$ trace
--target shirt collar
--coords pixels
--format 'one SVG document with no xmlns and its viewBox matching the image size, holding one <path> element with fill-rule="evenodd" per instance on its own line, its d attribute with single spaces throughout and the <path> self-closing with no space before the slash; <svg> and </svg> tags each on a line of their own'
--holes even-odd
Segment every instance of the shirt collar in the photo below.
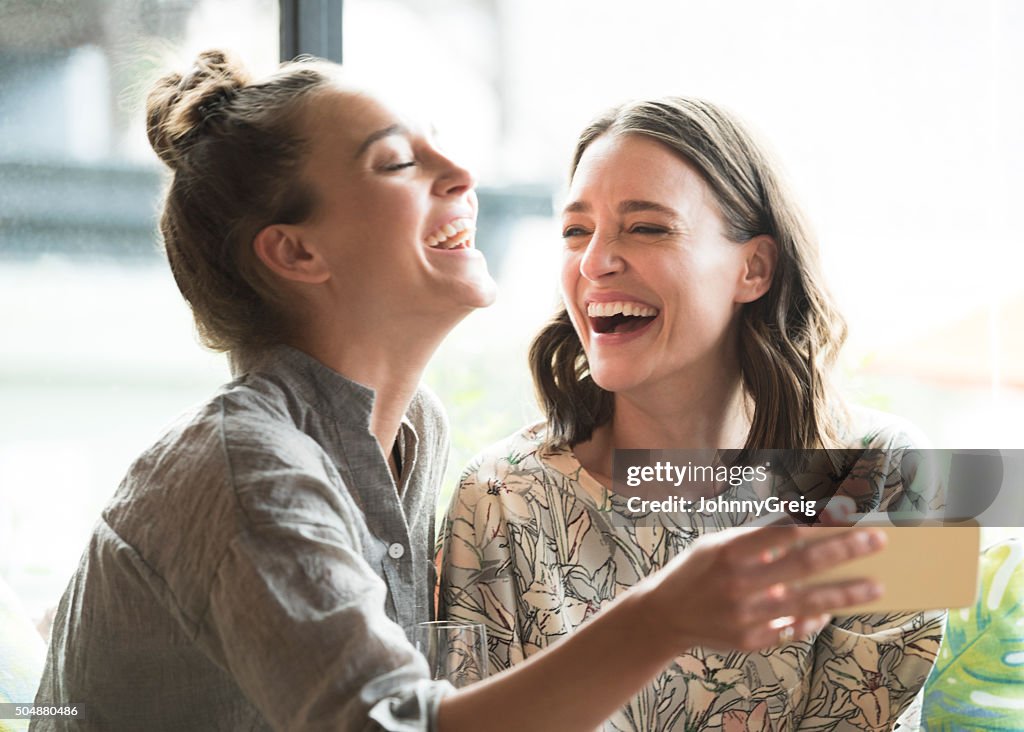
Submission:
<svg viewBox="0 0 1024 732">
<path fill-rule="evenodd" d="M 259 374 L 282 380 L 287 386 L 287 390 L 317 412 L 349 424 L 357 424 L 368 430 L 375 397 L 373 389 L 349 379 L 304 352 L 290 346 L 281 344 L 256 352 L 233 352 L 228 356 L 232 375 L 239 378 L 247 374 Z"/>
</svg>

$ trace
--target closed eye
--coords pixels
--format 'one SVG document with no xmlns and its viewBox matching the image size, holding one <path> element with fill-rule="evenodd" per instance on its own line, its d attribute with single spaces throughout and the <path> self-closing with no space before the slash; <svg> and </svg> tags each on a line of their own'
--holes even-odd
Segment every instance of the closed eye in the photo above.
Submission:
<svg viewBox="0 0 1024 732">
<path fill-rule="evenodd" d="M 636 225 L 630 229 L 630 233 L 644 235 L 664 235 L 670 232 L 669 230 L 663 227 L 644 225 Z"/>
<path fill-rule="evenodd" d="M 589 232 L 583 228 L 578 226 L 569 226 L 563 230 L 562 235 L 565 239 L 576 237 L 589 235 Z"/>
<path fill-rule="evenodd" d="M 418 165 L 415 161 L 407 161 L 409 162 L 404 162 L 387 165 L 381 169 L 387 172 L 393 172 Z"/>
</svg>

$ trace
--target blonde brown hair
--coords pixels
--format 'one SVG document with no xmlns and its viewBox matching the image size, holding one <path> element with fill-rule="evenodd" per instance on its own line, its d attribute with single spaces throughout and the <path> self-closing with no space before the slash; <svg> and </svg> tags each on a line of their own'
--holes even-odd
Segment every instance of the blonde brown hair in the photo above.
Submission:
<svg viewBox="0 0 1024 732">
<path fill-rule="evenodd" d="M 268 224 L 300 223 L 312 213 L 315 205 L 313 193 L 297 174 L 308 150 L 299 123 L 305 100 L 331 82 L 330 66 L 323 62 L 288 62 L 266 80 L 253 81 L 244 67 L 226 51 L 213 50 L 200 53 L 188 74 L 170 73 L 157 80 L 147 98 L 147 133 L 152 147 L 172 172 L 160 220 L 164 248 L 177 286 L 190 306 L 200 339 L 206 346 L 219 351 L 257 348 L 281 341 L 287 328 L 287 316 L 267 271 L 257 259 L 251 245 L 256 234 Z"/>
<path fill-rule="evenodd" d="M 739 350 L 744 386 L 754 404 L 754 414 L 745 449 L 834 447 L 838 442 L 839 416 L 842 412 L 832 395 L 827 374 L 846 336 L 846 326 L 823 282 L 816 244 L 772 162 L 735 117 L 719 107 L 699 99 L 672 97 L 625 104 L 595 119 L 579 136 L 570 171 L 570 181 L 587 147 L 604 134 L 637 134 L 655 139 L 700 172 L 717 200 L 729 240 L 741 243 L 760 235 L 770 235 L 778 245 L 778 260 L 770 289 L 760 299 L 744 305 L 740 317 Z M 564 306 L 535 338 L 528 355 L 539 402 L 547 417 L 550 441 L 573 444 L 590 439 L 594 429 L 610 421 L 614 410 L 613 394 L 600 388 L 590 376 L 584 351 Z"/>
</svg>

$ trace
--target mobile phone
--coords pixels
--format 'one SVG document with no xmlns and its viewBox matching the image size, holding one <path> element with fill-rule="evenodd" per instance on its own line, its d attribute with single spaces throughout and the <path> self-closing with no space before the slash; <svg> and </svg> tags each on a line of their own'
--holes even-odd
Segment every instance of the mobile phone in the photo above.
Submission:
<svg viewBox="0 0 1024 732">
<path fill-rule="evenodd" d="M 886 533 L 886 546 L 879 552 L 835 566 L 812 576 L 808 584 L 859 578 L 871 578 L 881 583 L 885 589 L 882 596 L 866 604 L 836 610 L 845 616 L 851 614 L 960 608 L 972 605 L 977 599 L 981 537 L 979 524 L 974 520 L 957 521 L 935 518 L 912 517 L 916 525 L 895 525 L 902 522 L 899 517 L 880 514 L 855 514 L 850 517 L 853 527 L 806 527 L 807 541 L 813 541 L 858 527 L 875 527 Z"/>
</svg>

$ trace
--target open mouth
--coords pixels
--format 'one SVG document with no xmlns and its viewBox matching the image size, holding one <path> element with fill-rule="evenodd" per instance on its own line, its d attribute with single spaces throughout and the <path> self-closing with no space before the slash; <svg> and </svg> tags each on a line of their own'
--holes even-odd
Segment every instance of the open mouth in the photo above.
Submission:
<svg viewBox="0 0 1024 732">
<path fill-rule="evenodd" d="M 459 218 L 444 225 L 428 236 L 425 241 L 429 248 L 443 250 L 468 249 L 473 247 L 473 241 L 475 230 L 474 220 L 467 218 Z"/>
<path fill-rule="evenodd" d="M 642 303 L 624 302 L 592 303 L 587 304 L 587 313 L 590 324 L 594 332 L 602 334 L 623 334 L 638 331 L 653 321 L 659 313 L 657 309 Z"/>
</svg>

